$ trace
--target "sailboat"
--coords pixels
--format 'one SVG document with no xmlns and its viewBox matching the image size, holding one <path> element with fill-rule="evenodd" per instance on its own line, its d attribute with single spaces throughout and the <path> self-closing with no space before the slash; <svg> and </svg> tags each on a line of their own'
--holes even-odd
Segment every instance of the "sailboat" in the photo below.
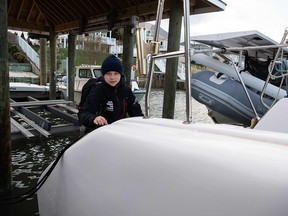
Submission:
<svg viewBox="0 0 288 216">
<path fill-rule="evenodd" d="M 263 216 L 286 216 L 288 212 L 287 200 L 288 176 L 288 139 L 287 114 L 288 98 L 282 98 L 270 109 L 264 115 L 253 128 L 223 124 L 209 124 L 193 122 L 191 114 L 191 88 L 186 89 L 186 97 L 187 119 L 182 121 L 176 120 L 150 117 L 149 95 L 151 89 L 150 80 L 153 76 L 152 66 L 155 59 L 160 58 L 162 54 L 151 53 L 145 99 L 145 117 L 128 118 L 100 128 L 86 135 L 65 151 L 64 155 L 49 166 L 42 175 L 38 183 L 42 186 L 37 194 L 40 216 L 103 215 L 107 216 L 118 215 L 132 216 L 139 215 L 163 215 L 167 216 L 180 215 Z M 189 40 L 189 0 L 183 0 L 184 12 L 185 40 Z M 190 65 L 192 52 L 189 43 L 185 43 L 185 51 L 174 52 L 175 56 L 185 55 L 185 65 Z M 164 1 L 160 1 L 156 22 L 160 22 Z M 190 77 L 190 67 L 185 67 L 186 77 Z M 191 79 L 185 79 L 187 86 L 191 85 Z"/>
</svg>

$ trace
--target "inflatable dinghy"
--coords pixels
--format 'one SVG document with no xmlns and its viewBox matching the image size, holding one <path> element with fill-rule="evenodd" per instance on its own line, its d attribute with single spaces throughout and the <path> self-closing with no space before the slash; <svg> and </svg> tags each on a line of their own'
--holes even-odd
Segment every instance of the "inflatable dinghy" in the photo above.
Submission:
<svg viewBox="0 0 288 216">
<path fill-rule="evenodd" d="M 196 73 L 192 76 L 191 87 L 192 97 L 199 102 L 203 104 L 208 108 L 210 117 L 217 123 L 221 123 L 240 124 L 245 126 L 249 126 L 252 119 L 256 117 L 252 107 L 246 94 L 241 83 L 221 73 L 217 73 L 210 71 L 201 71 Z M 266 106 L 261 102 L 260 95 L 257 94 L 255 90 L 254 91 L 248 88 L 247 89 L 248 93 L 254 105 L 256 111 L 259 117 L 262 117 L 268 110 Z M 273 103 L 272 99 L 263 98 L 264 103 L 269 106 Z"/>
</svg>

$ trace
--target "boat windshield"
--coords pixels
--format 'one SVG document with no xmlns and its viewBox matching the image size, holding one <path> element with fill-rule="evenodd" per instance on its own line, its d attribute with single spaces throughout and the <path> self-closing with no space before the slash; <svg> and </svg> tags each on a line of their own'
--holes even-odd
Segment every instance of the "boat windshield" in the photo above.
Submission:
<svg viewBox="0 0 288 216">
<path fill-rule="evenodd" d="M 88 68 L 82 68 L 84 69 L 79 69 L 79 78 L 92 78 L 91 70 Z"/>
<path fill-rule="evenodd" d="M 95 78 L 101 77 L 102 76 L 101 69 L 93 69 L 93 71 Z"/>
</svg>

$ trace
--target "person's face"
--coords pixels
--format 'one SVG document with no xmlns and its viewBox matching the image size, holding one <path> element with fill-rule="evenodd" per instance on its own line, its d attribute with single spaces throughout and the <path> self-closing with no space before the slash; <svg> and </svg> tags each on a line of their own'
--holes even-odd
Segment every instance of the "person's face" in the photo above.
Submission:
<svg viewBox="0 0 288 216">
<path fill-rule="evenodd" d="M 106 72 L 104 75 L 104 78 L 105 82 L 111 86 L 113 86 L 113 87 L 117 85 L 119 82 L 121 78 L 121 74 L 115 71 L 108 71 L 110 72 Z"/>
</svg>

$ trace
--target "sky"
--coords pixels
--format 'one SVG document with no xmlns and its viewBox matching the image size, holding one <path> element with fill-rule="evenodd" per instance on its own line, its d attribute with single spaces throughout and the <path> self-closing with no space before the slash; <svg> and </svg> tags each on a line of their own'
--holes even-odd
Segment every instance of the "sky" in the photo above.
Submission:
<svg viewBox="0 0 288 216">
<path fill-rule="evenodd" d="M 253 30 L 257 30 L 277 42 L 280 42 L 283 36 L 286 27 L 288 27 L 288 0 L 221 0 L 227 4 L 224 11 L 190 16 L 190 36 L 221 33 Z M 161 22 L 161 27 L 167 32 L 169 20 L 166 19 Z"/>
</svg>

